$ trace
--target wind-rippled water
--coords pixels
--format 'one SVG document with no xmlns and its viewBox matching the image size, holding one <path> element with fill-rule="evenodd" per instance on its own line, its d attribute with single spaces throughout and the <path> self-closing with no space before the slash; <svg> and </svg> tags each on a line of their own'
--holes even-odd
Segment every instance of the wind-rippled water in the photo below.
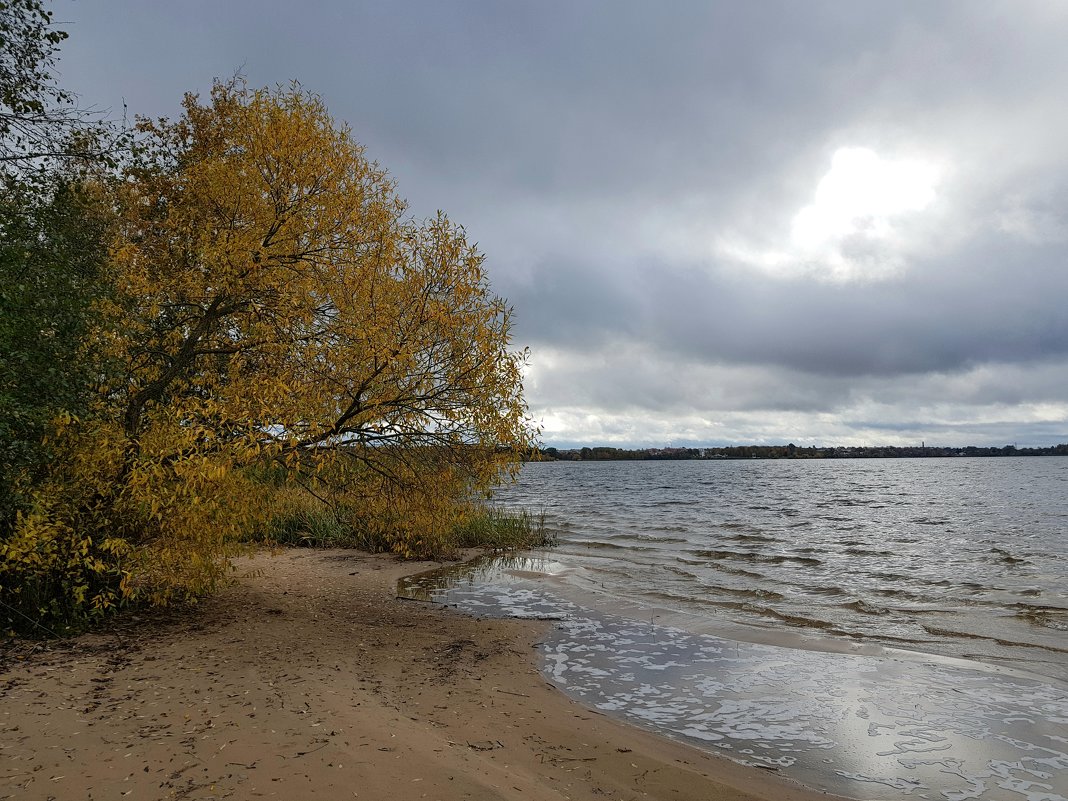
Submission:
<svg viewBox="0 0 1068 801">
<path fill-rule="evenodd" d="M 910 798 L 950 801 L 1068 801 L 1068 535 L 1068 458 L 857 461 L 536 463 L 524 466 L 519 483 L 498 495 L 499 504 L 543 513 L 561 545 L 547 553 L 493 557 L 404 579 L 397 590 L 402 596 L 448 603 L 473 613 L 555 620 L 540 646 L 547 676 L 556 686 L 592 707 L 673 737 L 846 797 L 882 801 Z"/>
<path fill-rule="evenodd" d="M 528 463 L 517 482 L 498 496 L 501 504 L 544 513 L 546 525 L 560 536 L 552 555 L 566 583 L 611 602 L 615 599 L 690 615 L 688 627 L 709 630 L 729 624 L 731 637 L 758 640 L 789 633 L 835 641 L 884 645 L 989 662 L 1068 680 L 1068 458 L 828 460 Z"/>
</svg>

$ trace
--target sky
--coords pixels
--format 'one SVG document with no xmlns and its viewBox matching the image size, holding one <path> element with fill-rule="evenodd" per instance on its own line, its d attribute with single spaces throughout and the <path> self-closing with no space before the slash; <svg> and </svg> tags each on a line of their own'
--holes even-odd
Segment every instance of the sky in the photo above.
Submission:
<svg viewBox="0 0 1068 801">
<path fill-rule="evenodd" d="M 514 345 L 531 349 L 525 394 L 545 445 L 650 447 L 763 443 L 809 445 L 1048 445 L 1068 441 L 1068 13 L 1068 3 L 1025 0 L 852 2 L 645 2 L 581 0 L 184 1 L 56 0 L 55 17 L 70 36 L 61 49 L 60 82 L 88 105 L 120 114 L 176 117 L 184 91 L 207 93 L 214 78 L 242 73 L 254 87 L 297 81 L 319 96 L 394 179 L 416 218 L 444 209 L 483 249 L 494 290 L 515 306 Z"/>
</svg>

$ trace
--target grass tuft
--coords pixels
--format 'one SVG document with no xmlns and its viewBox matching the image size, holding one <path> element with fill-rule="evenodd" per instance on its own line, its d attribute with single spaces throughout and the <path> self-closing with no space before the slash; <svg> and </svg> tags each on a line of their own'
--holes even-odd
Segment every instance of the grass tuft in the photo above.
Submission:
<svg viewBox="0 0 1068 801">
<path fill-rule="evenodd" d="M 544 512 L 536 514 L 524 509 L 510 510 L 497 507 L 487 507 L 452 532 L 456 547 L 465 548 L 481 547 L 496 550 L 514 550 L 538 547 L 550 547 L 556 544 L 556 534 L 546 528 Z"/>
<path fill-rule="evenodd" d="M 248 540 L 293 547 L 334 548 L 352 548 L 372 552 L 394 551 L 389 520 L 367 521 L 344 503 L 331 505 L 298 487 L 265 485 L 265 490 L 271 499 L 271 512 L 266 520 L 247 536 Z M 544 513 L 533 513 L 524 509 L 508 509 L 484 504 L 463 515 L 463 522 L 447 528 L 432 538 L 435 545 L 433 555 L 447 555 L 463 548 L 481 548 L 500 551 L 552 546 L 556 544 L 555 533 L 546 528 Z"/>
</svg>

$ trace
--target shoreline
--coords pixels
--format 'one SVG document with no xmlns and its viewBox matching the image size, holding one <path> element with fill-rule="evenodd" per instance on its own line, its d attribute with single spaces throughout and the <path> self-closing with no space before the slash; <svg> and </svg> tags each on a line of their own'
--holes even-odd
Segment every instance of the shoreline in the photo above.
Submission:
<svg viewBox="0 0 1068 801">
<path fill-rule="evenodd" d="M 849 656 L 870 656 L 896 659 L 920 663 L 938 663 L 989 674 L 1045 682 L 1068 690 L 1068 680 L 1054 673 L 1033 667 L 1017 667 L 976 656 L 967 657 L 921 649 L 919 644 L 912 648 L 878 641 L 859 641 L 826 634 L 819 630 L 794 630 L 787 628 L 760 628 L 727 619 L 701 617 L 696 613 L 610 594 L 591 592 L 575 584 L 570 584 L 559 574 L 532 568 L 492 567 L 475 570 L 479 582 L 492 581 L 502 576 L 548 587 L 558 597 L 601 615 L 611 615 L 679 629 L 697 636 L 705 635 L 734 642 Z M 462 585 L 468 575 L 461 567 L 488 558 L 476 553 L 470 560 L 445 565 Z M 422 597 L 415 593 L 407 600 L 428 601 L 434 590 L 442 591 L 448 600 L 448 587 L 436 586 Z M 550 548 L 546 553 L 546 559 L 555 560 L 553 552 Z"/>
<path fill-rule="evenodd" d="M 25 643 L 8 650 L 0 670 L 0 799 L 103 798 L 239 798 L 558 799 L 643 799 L 805 801 L 832 796 L 623 723 L 575 703 L 541 675 L 535 648 L 548 625 L 531 621 L 478 619 L 444 608 L 395 598 L 396 579 L 440 565 L 348 551 L 284 550 L 238 559 L 235 583 L 191 609 L 124 619 L 107 630 L 56 643 Z"/>
</svg>

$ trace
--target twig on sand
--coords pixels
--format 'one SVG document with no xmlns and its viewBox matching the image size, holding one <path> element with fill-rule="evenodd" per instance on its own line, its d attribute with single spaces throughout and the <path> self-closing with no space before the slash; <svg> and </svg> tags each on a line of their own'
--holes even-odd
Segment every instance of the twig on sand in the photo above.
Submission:
<svg viewBox="0 0 1068 801">
<path fill-rule="evenodd" d="M 488 751 L 500 748 L 504 748 L 504 745 L 498 740 L 493 741 L 483 741 L 475 743 L 468 742 L 467 744 L 469 748 L 478 751 Z"/>
<path fill-rule="evenodd" d="M 311 753 L 315 752 L 324 748 L 330 743 L 328 742 L 324 742 L 317 747 L 304 751 L 298 752 L 291 758 L 295 758 L 304 756 Z"/>
<path fill-rule="evenodd" d="M 548 762 L 561 762 L 565 761 L 584 762 L 589 762 L 596 761 L 597 757 L 572 757 L 557 755 L 553 755 L 542 753 L 538 753 L 539 758 L 542 763 Z"/>
</svg>

